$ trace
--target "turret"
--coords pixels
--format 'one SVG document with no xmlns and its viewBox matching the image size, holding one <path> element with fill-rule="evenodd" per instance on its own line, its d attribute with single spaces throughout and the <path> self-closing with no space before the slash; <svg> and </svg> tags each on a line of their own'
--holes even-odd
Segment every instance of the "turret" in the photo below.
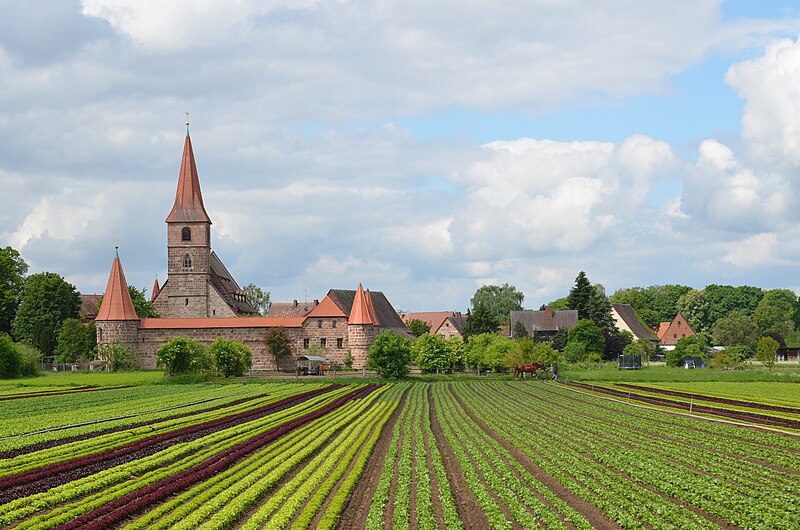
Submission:
<svg viewBox="0 0 800 530">
<path fill-rule="evenodd" d="M 101 306 L 95 319 L 98 345 L 102 345 L 114 343 L 120 343 L 128 347 L 133 352 L 137 352 L 138 338 L 138 325 L 140 320 L 135 311 L 119 257 L 118 252 L 114 259 Z"/>
<path fill-rule="evenodd" d="M 375 338 L 377 325 L 379 325 L 369 291 L 364 291 L 361 284 L 359 284 L 354 298 L 353 305 L 348 320 L 348 345 L 353 358 L 353 368 L 362 368 L 366 363 L 368 351 Z"/>
</svg>

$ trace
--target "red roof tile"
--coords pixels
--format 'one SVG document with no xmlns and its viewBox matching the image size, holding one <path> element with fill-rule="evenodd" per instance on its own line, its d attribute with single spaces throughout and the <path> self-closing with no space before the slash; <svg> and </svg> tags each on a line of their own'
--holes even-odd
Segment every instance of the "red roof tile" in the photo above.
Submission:
<svg viewBox="0 0 800 530">
<path fill-rule="evenodd" d="M 122 267 L 118 256 L 114 259 L 106 290 L 104 294 L 102 303 L 95 319 L 99 321 L 114 320 L 139 320 L 134 308 L 127 285 Z"/>
<path fill-rule="evenodd" d="M 294 328 L 301 328 L 305 318 L 240 317 L 239 317 L 237 318 L 145 318 L 140 320 L 139 329 L 200 329 L 223 328 L 227 329 L 236 328 L 273 328 L 277 327 Z"/>
<path fill-rule="evenodd" d="M 309 318 L 323 318 L 346 317 L 345 313 L 334 303 L 330 296 L 326 296 L 323 300 L 306 315 Z"/>
<path fill-rule="evenodd" d="M 204 207 L 191 141 L 187 131 L 174 205 L 165 222 L 211 222 Z"/>
</svg>

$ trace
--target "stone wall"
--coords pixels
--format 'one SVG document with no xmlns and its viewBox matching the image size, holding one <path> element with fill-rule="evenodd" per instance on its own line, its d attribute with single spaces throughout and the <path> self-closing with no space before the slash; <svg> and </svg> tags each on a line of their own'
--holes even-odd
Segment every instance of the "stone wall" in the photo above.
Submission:
<svg viewBox="0 0 800 530">
<path fill-rule="evenodd" d="M 366 325 L 348 325 L 349 347 L 354 359 L 353 367 L 358 369 L 364 367 L 366 363 L 368 351 L 375 339 L 375 330 L 373 325 L 370 324 Z"/>
<path fill-rule="evenodd" d="M 134 352 L 138 351 L 138 320 L 132 321 L 118 321 L 96 321 L 96 331 L 98 344 L 109 344 L 117 342 L 123 344 Z"/>
<path fill-rule="evenodd" d="M 256 371 L 275 370 L 275 363 L 266 346 L 264 340 L 267 333 L 272 328 L 260 327 L 246 328 L 218 328 L 196 329 L 138 329 L 139 341 L 136 349 L 142 368 L 147 369 L 156 369 L 155 351 L 173 337 L 180 336 L 195 340 L 207 347 L 219 337 L 242 342 L 252 350 L 253 358 L 252 369 Z M 283 359 L 280 369 L 285 370 L 294 370 L 296 366 L 296 358 L 302 354 L 302 328 L 284 328 L 290 340 L 292 348 L 292 358 Z"/>
<path fill-rule="evenodd" d="M 349 346 L 347 319 L 343 317 L 337 317 L 329 318 L 307 318 L 303 325 L 303 339 L 308 339 L 308 346 L 316 345 L 324 348 L 326 352 L 322 355 L 333 365 L 343 366 L 347 350 Z M 300 355 L 303 355 L 302 351 L 306 348 L 302 347 Z M 305 343 L 301 340 L 301 346 Z M 341 347 L 338 346 L 341 341 Z"/>
</svg>

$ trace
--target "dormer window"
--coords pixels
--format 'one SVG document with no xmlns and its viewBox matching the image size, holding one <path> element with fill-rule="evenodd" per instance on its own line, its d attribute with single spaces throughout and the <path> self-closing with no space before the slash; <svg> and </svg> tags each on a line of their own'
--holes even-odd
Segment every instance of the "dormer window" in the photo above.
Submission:
<svg viewBox="0 0 800 530">
<path fill-rule="evenodd" d="M 183 268 L 184 270 L 188 270 L 192 268 L 192 262 L 191 257 L 187 254 L 186 254 L 183 259 Z"/>
<path fill-rule="evenodd" d="M 191 228 L 189 227 L 186 227 L 182 228 L 181 236 L 181 240 L 184 241 L 191 241 Z"/>
</svg>

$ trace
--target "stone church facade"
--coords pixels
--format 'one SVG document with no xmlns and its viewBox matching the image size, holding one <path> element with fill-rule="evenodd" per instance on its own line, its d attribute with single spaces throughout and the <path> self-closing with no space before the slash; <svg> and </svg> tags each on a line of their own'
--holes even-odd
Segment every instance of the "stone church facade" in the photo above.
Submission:
<svg viewBox="0 0 800 530">
<path fill-rule="evenodd" d="M 312 345 L 319 345 L 332 365 L 343 365 L 348 350 L 352 354 L 354 369 L 365 366 L 368 350 L 381 330 L 391 329 L 408 336 L 406 326 L 383 293 L 364 290 L 360 284 L 356 290 L 331 289 L 323 300 L 304 316 L 286 317 L 259 317 L 236 281 L 211 247 L 211 221 L 204 206 L 190 137 L 187 130 L 174 205 L 167 218 L 168 278 L 162 286 L 154 284 L 152 301 L 162 318 L 138 318 L 133 308 L 119 255 L 114 258 L 102 304 L 95 319 L 99 344 L 122 343 L 136 353 L 141 369 L 156 368 L 155 352 L 165 342 L 175 336 L 188 337 L 209 346 L 218 337 L 243 341 L 253 351 L 253 370 L 281 369 L 293 370 L 299 357 Z M 265 344 L 266 334 L 276 328 L 282 328 L 290 339 L 293 357 L 282 360 L 281 367 L 276 365 Z"/>
</svg>

